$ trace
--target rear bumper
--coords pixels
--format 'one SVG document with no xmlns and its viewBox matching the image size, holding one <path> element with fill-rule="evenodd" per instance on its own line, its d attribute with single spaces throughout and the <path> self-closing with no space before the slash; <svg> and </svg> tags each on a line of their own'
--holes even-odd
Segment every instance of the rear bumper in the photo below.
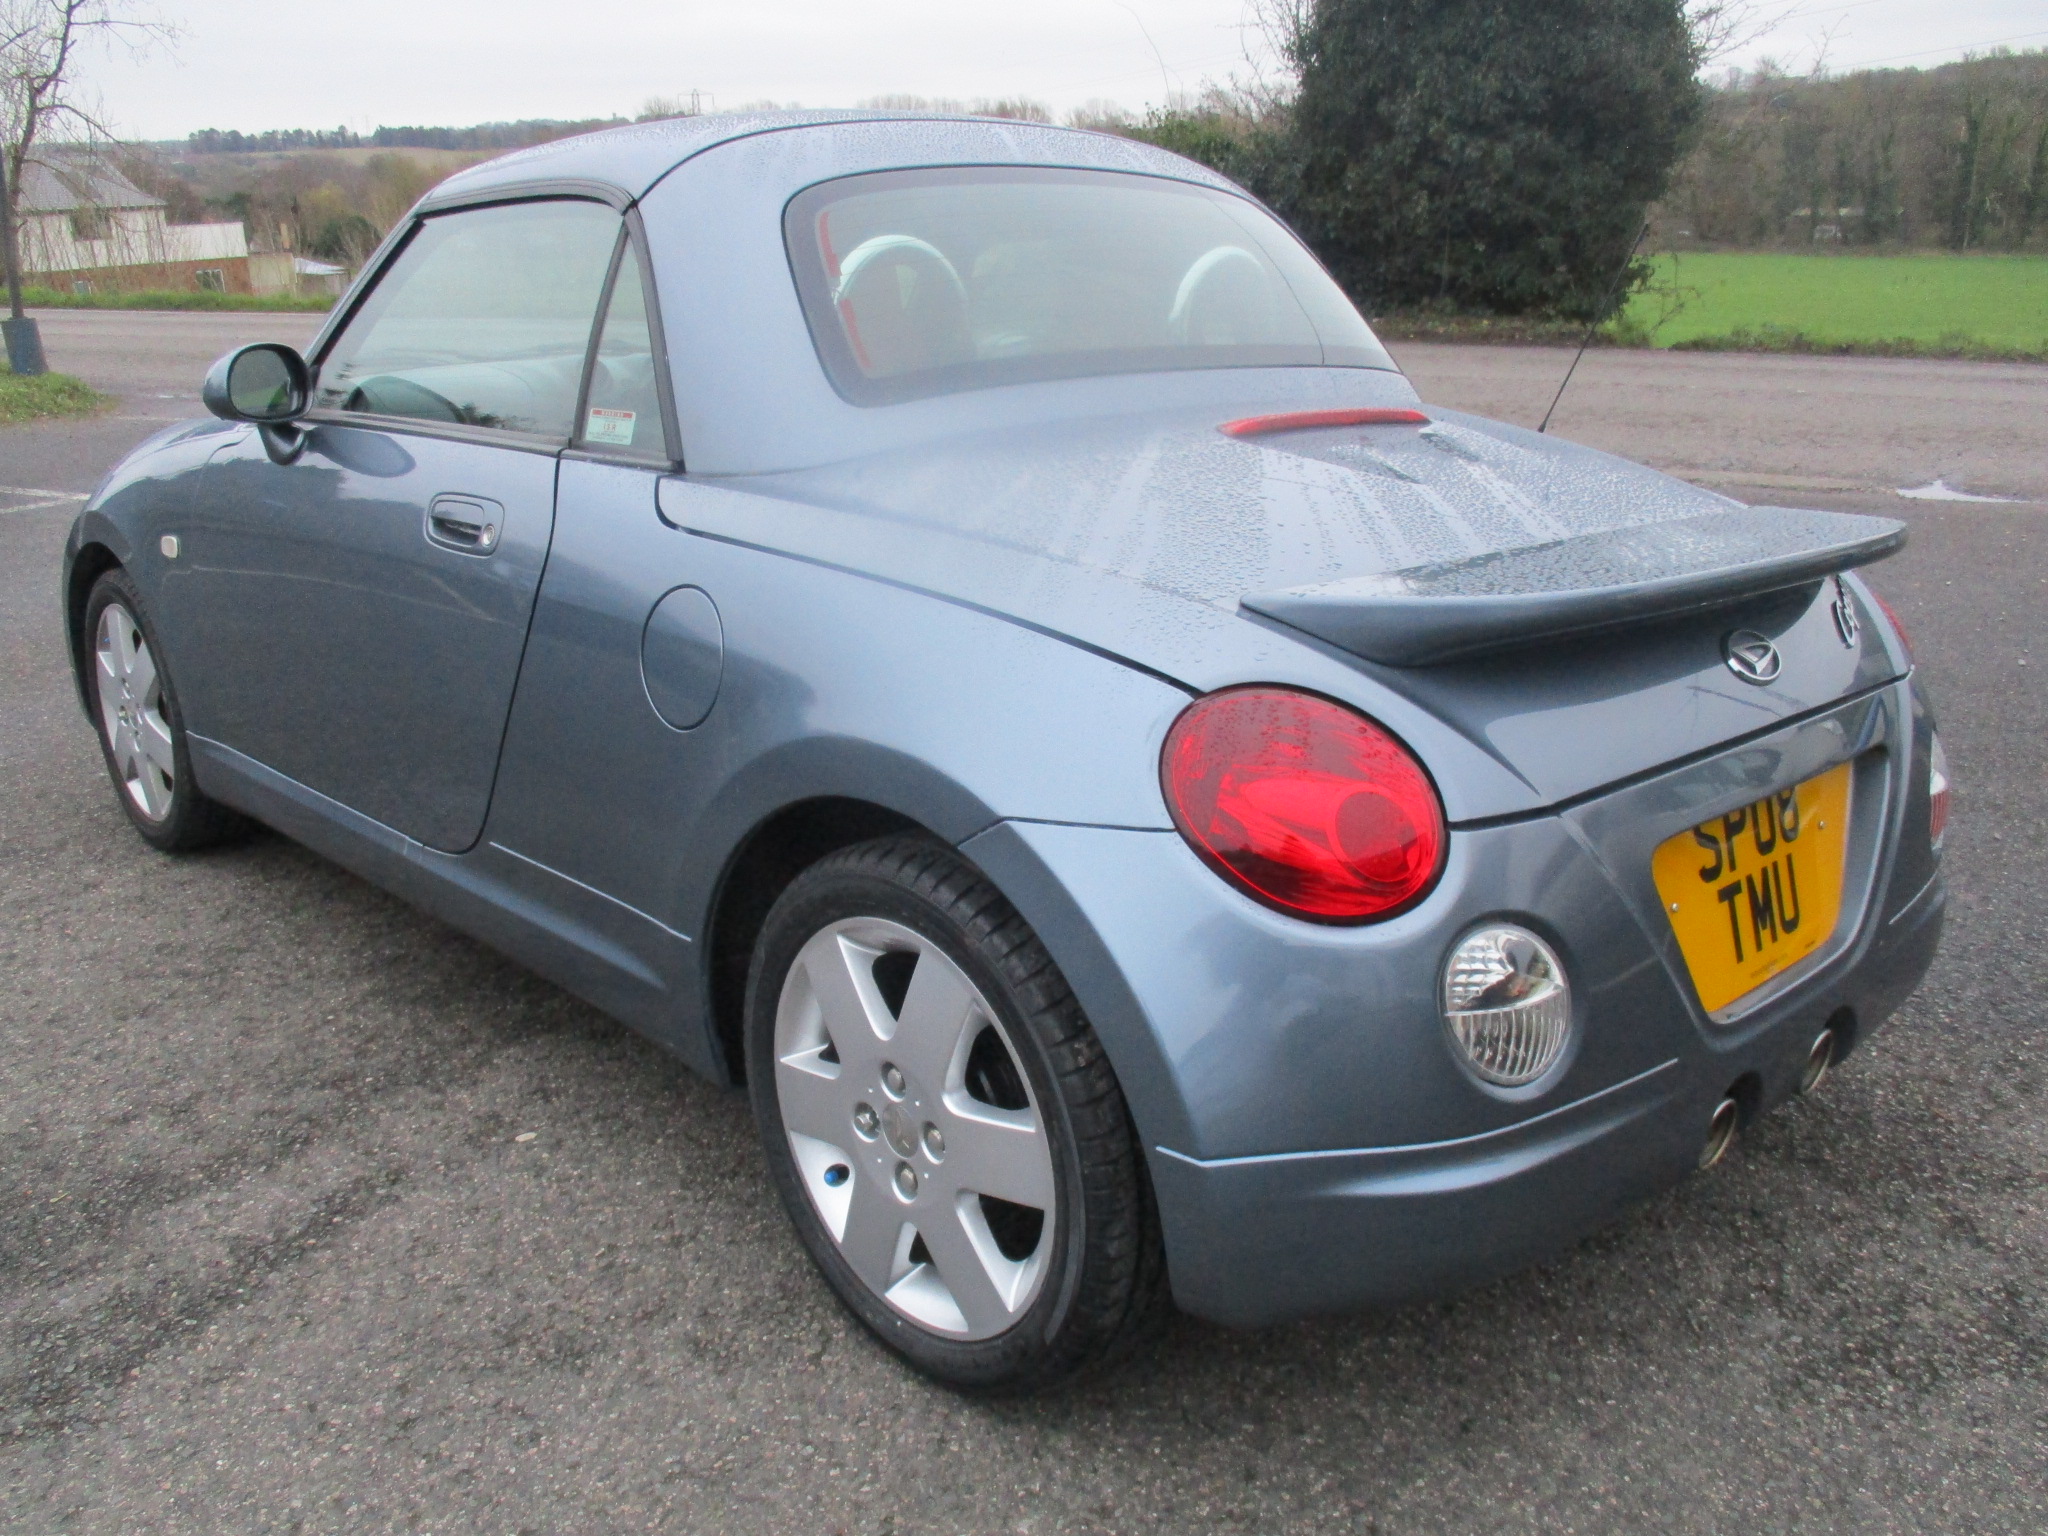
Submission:
<svg viewBox="0 0 2048 1536">
<path fill-rule="evenodd" d="M 1114 1062 L 1148 1152 L 1177 1302 L 1190 1313 L 1241 1326 L 1435 1295 L 1513 1270 L 1601 1226 L 1695 1168 L 1714 1107 L 1731 1091 L 1752 1117 L 1788 1098 L 1816 1035 L 1832 1024 L 1854 1045 L 1886 1019 L 1926 973 L 1940 935 L 1946 897 L 1925 838 L 1925 716 L 1904 681 L 1830 713 L 1556 816 L 1455 832 L 1443 882 L 1422 905 L 1379 926 L 1338 930 L 1292 921 L 1237 897 L 1171 834 L 1005 822 L 966 844 L 1051 947 Z M 1766 790 L 1853 758 L 1859 765 L 1858 830 L 1839 940 L 1762 1003 L 1720 1023 L 1701 1012 L 1648 872 L 1647 848 Z M 1448 948 L 1476 923 L 1503 918 L 1538 930 L 1557 948 L 1574 983 L 1575 1040 L 1557 1070 L 1526 1090 L 1491 1089 L 1454 1060 L 1436 1006 L 1437 975 Z"/>
<path fill-rule="evenodd" d="M 1254 1327 L 1312 1314 L 1421 1299 L 1506 1274 L 1610 1223 L 1633 1205 L 1685 1179 L 1695 1169 L 1713 1108 L 1738 1081 L 1753 1088 L 1748 1113 L 1763 1113 L 1792 1095 L 1809 1049 L 1821 1029 L 1849 1014 L 1852 1046 L 1878 1025 L 1915 986 L 1934 956 L 1946 902 L 1938 878 L 1865 957 L 1852 982 L 1751 1033 L 1734 1051 L 1665 1062 L 1613 1087 L 1492 1133 L 1431 1144 L 1204 1161 L 1163 1150 L 1151 1162 L 1161 1208 L 1172 1213 L 1169 1236 L 1175 1296 L 1183 1309 L 1216 1321 Z"/>
</svg>

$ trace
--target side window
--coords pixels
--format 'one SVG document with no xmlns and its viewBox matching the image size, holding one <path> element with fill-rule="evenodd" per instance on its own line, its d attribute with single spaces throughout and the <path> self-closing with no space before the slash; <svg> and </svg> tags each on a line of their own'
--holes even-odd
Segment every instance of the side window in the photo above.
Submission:
<svg viewBox="0 0 2048 1536">
<path fill-rule="evenodd" d="M 590 332 L 622 222 L 616 212 L 593 202 L 552 200 L 440 214 L 424 222 L 329 351 L 321 367 L 314 403 L 325 409 L 422 419 L 562 438 L 570 435 Z"/>
<path fill-rule="evenodd" d="M 668 458 L 656 374 L 656 359 L 640 261 L 630 242 L 623 252 L 593 364 L 585 415 L 577 441 L 590 448 L 624 450 L 643 457 Z"/>
</svg>

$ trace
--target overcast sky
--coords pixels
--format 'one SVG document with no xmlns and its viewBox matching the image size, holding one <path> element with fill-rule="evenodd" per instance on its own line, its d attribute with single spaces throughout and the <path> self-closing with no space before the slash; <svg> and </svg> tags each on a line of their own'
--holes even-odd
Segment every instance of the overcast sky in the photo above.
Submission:
<svg viewBox="0 0 2048 1536">
<path fill-rule="evenodd" d="M 1249 69 L 1247 58 L 1263 54 L 1247 0 L 818 0 L 203 0 L 159 0 L 159 13 L 180 28 L 177 42 L 135 59 L 116 50 L 91 61 L 90 77 L 110 121 L 129 137 L 178 138 L 196 129 L 405 125 L 633 115 L 649 97 L 701 95 L 706 108 L 726 109 L 762 100 L 813 106 L 843 105 L 885 92 L 966 98 L 1025 95 L 1061 112 L 1095 98 L 1136 109 Z M 1825 42 L 1828 67 L 1839 70 L 1874 64 L 1929 65 L 2003 42 L 2017 48 L 2048 46 L 2048 3 L 2025 0 L 1765 0 L 1764 14 L 1794 13 L 1732 60 L 1746 64 L 1766 55 L 1803 70 Z"/>
</svg>

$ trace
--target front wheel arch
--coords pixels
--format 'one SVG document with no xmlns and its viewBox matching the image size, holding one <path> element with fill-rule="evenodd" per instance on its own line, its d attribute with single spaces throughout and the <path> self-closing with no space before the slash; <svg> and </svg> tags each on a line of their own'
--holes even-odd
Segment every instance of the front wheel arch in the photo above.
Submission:
<svg viewBox="0 0 2048 1536">
<path fill-rule="evenodd" d="M 64 598 L 67 640 L 72 664 L 73 676 L 81 707 L 90 719 L 93 711 L 93 701 L 87 668 L 91 646 L 85 634 L 86 608 L 94 585 L 108 571 L 122 569 L 122 563 L 108 545 L 95 541 L 83 544 L 69 562 Z"/>
<path fill-rule="evenodd" d="M 157 765 L 163 809 L 146 804 L 147 793 L 131 789 L 110 715 L 100 695 L 101 673 L 94 669 L 81 679 L 88 716 L 121 808 L 142 839 L 161 853 L 182 854 L 210 847 L 240 834 L 246 824 L 239 814 L 211 799 L 197 786 L 170 657 L 152 621 L 149 604 L 126 567 L 116 565 L 102 571 L 88 591 L 79 628 L 85 668 L 92 669 L 105 614 L 120 610 L 132 634 L 123 651 L 132 647 L 132 660 L 147 663 L 147 669 L 121 670 L 123 734 L 141 783 L 149 775 L 141 760 Z M 143 718 L 153 721 L 157 752 L 137 744 Z M 140 698 L 129 693 L 131 678 L 147 677 Z"/>
</svg>

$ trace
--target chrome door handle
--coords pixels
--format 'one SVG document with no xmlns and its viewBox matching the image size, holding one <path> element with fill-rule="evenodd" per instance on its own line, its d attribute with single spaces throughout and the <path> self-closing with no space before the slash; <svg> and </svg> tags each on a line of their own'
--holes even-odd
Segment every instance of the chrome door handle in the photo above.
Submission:
<svg viewBox="0 0 2048 1536">
<path fill-rule="evenodd" d="M 495 502 L 466 496 L 436 496 L 429 506 L 426 531 L 429 540 L 444 547 L 468 554 L 489 555 L 497 547 L 503 525 L 503 508 Z"/>
</svg>

